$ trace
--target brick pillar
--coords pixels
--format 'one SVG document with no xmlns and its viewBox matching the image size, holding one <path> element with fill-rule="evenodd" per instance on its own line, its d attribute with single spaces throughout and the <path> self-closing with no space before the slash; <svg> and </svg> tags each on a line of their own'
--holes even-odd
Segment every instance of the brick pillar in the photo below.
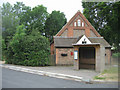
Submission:
<svg viewBox="0 0 120 90">
<path fill-rule="evenodd" d="M 91 29 L 87 28 L 85 30 L 85 35 L 88 37 L 90 37 L 90 30 Z"/>
<path fill-rule="evenodd" d="M 56 47 L 56 66 L 58 63 L 58 49 Z"/>
<path fill-rule="evenodd" d="M 69 27 L 68 29 L 68 33 L 67 36 L 69 37 L 73 37 L 73 27 Z"/>
<path fill-rule="evenodd" d="M 111 64 L 111 49 L 108 49 L 107 58 L 108 56 L 108 64 Z"/>
<path fill-rule="evenodd" d="M 79 70 L 79 47 L 74 47 L 74 51 L 78 51 L 78 59 L 74 60 L 74 68 L 75 70 Z"/>
<path fill-rule="evenodd" d="M 98 72 L 102 72 L 104 70 L 105 66 L 105 47 L 101 45 L 100 46 L 96 46 L 96 66 L 95 70 Z"/>
</svg>

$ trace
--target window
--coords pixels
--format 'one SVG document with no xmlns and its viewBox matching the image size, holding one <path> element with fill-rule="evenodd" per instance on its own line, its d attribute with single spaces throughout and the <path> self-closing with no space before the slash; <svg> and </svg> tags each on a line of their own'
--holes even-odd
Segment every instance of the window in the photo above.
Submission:
<svg viewBox="0 0 120 90">
<path fill-rule="evenodd" d="M 74 22 L 74 26 L 76 26 L 76 22 Z"/>
<path fill-rule="evenodd" d="M 82 27 L 84 27 L 84 22 L 82 22 Z"/>
<path fill-rule="evenodd" d="M 81 26 L 81 23 L 79 18 L 78 22 L 78 26 Z"/>
</svg>

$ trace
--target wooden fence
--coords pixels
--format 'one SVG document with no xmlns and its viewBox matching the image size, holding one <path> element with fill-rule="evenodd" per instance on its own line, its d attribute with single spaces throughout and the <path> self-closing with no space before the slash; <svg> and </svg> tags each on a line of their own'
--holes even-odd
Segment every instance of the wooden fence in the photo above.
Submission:
<svg viewBox="0 0 120 90">
<path fill-rule="evenodd" d="M 49 58 L 50 63 L 49 61 L 50 65 L 55 66 L 56 65 L 55 60 L 56 62 L 56 55 L 50 55 Z"/>
</svg>

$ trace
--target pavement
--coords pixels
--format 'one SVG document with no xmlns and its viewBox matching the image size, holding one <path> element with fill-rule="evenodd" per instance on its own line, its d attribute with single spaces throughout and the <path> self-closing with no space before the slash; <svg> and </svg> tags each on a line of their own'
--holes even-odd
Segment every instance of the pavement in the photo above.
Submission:
<svg viewBox="0 0 120 90">
<path fill-rule="evenodd" d="M 89 84 L 89 83 L 87 84 L 85 83 L 72 80 L 62 79 L 58 78 L 48 77 L 41 75 L 26 73 L 13 70 L 8 69 L 6 68 L 2 68 L 2 88 L 118 88 L 118 83 L 113 83 L 109 84 L 103 83 L 99 84 L 93 83 L 95 84 Z"/>
<path fill-rule="evenodd" d="M 107 81 L 97 80 L 93 80 L 93 77 L 101 73 L 96 72 L 93 70 L 83 69 L 79 70 L 75 70 L 74 71 L 73 66 L 54 66 L 38 67 L 22 66 L 18 65 L 4 64 L 4 62 L 0 61 L 0 66 L 6 68 L 18 71 L 20 71 L 34 74 L 47 76 L 52 77 L 66 79 L 72 80 L 79 81 L 87 83 L 110 83 L 114 81 Z"/>
</svg>

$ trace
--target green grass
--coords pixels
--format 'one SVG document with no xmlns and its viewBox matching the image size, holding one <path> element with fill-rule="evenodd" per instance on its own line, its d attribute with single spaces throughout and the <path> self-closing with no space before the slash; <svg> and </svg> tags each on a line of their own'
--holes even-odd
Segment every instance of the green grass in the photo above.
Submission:
<svg viewBox="0 0 120 90">
<path fill-rule="evenodd" d="M 98 79 L 103 80 L 106 78 L 104 77 L 95 76 L 94 79 Z"/>
<path fill-rule="evenodd" d="M 110 68 L 103 71 L 102 74 L 111 74 L 118 73 L 118 67 L 110 67 Z"/>
<path fill-rule="evenodd" d="M 94 77 L 94 79 L 99 80 L 108 80 L 117 81 L 118 79 L 118 67 L 110 67 L 110 68 L 105 70 L 99 75 Z"/>
</svg>

